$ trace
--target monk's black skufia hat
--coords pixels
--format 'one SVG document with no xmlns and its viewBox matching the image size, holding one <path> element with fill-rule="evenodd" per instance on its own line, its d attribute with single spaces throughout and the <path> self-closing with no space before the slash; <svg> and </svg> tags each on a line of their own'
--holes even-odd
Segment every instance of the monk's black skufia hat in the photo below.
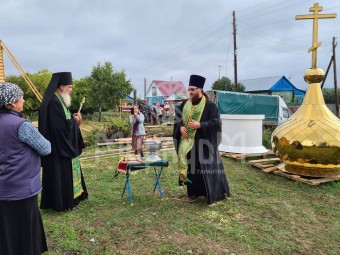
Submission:
<svg viewBox="0 0 340 255">
<path fill-rule="evenodd" d="M 53 76 L 57 76 L 59 77 L 58 86 L 65 85 L 71 85 L 73 84 L 72 77 L 72 73 L 70 72 L 61 72 L 57 73 L 53 73 L 52 78 L 53 80 Z"/>
<path fill-rule="evenodd" d="M 206 78 L 198 75 L 191 75 L 190 78 L 189 82 L 189 86 L 195 86 L 195 87 L 203 89 L 205 82 Z"/>
</svg>

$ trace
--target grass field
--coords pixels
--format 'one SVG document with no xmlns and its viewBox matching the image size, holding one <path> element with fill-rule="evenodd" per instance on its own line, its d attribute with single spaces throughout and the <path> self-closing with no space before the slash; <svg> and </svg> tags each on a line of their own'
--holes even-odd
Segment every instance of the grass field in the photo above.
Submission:
<svg viewBox="0 0 340 255">
<path fill-rule="evenodd" d="M 134 206 L 130 206 L 128 196 L 121 198 L 121 192 L 126 178 L 122 173 L 115 179 L 114 174 L 118 160 L 118 156 L 82 162 L 82 166 L 90 198 L 78 206 L 76 210 L 60 213 L 47 210 L 42 212 L 49 249 L 48 254 L 83 254 L 94 255 L 119 254 L 270 254 L 340 254 L 339 241 L 340 205 L 340 183 L 333 182 L 312 188 L 304 184 L 291 181 L 282 177 L 261 172 L 240 162 L 224 158 L 225 167 L 233 197 L 208 207 L 203 198 L 195 203 L 188 203 L 185 188 L 177 186 L 176 158 L 170 151 L 158 154 L 169 160 L 170 164 L 162 176 L 162 186 L 164 193 L 164 201 L 160 200 L 158 192 L 152 193 L 155 178 L 150 168 L 133 172 L 131 178 Z"/>
</svg>

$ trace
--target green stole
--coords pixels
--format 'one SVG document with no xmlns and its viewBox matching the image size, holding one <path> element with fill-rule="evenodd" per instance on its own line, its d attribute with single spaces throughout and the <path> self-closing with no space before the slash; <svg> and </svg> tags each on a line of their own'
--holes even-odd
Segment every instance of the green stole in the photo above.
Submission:
<svg viewBox="0 0 340 255">
<path fill-rule="evenodd" d="M 73 180 L 73 189 L 74 199 L 78 197 L 84 192 L 83 189 L 81 179 L 81 173 L 80 162 L 78 157 L 72 159 Z M 55 93 L 55 94 L 61 103 L 64 110 L 65 115 L 67 120 L 71 119 L 71 114 L 69 110 L 65 105 L 62 99 L 59 95 Z"/>
<path fill-rule="evenodd" d="M 188 124 L 189 120 L 194 120 L 200 122 L 201 117 L 206 103 L 206 99 L 203 95 L 199 104 L 195 105 L 189 100 L 185 103 L 182 113 L 182 118 L 183 124 L 187 129 L 188 134 L 188 138 L 181 136 L 179 144 L 178 155 L 178 169 L 181 182 L 191 182 L 187 177 L 188 163 L 187 158 L 187 154 L 189 153 L 193 146 L 195 138 L 196 130 L 189 127 Z"/>
</svg>

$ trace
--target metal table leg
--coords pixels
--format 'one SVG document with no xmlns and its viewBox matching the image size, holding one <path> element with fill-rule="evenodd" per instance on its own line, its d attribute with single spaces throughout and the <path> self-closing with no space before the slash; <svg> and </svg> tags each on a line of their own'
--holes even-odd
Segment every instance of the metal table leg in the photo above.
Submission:
<svg viewBox="0 0 340 255">
<path fill-rule="evenodd" d="M 163 167 L 160 168 L 159 173 L 156 168 L 157 167 L 154 167 L 154 171 L 156 179 L 156 181 L 153 192 L 155 192 L 157 187 L 158 187 L 160 194 L 160 198 L 163 198 L 163 194 L 161 186 L 160 179 L 163 169 Z"/>
<path fill-rule="evenodd" d="M 130 181 L 129 177 L 130 179 L 130 174 L 127 174 L 126 179 L 126 180 L 122 193 L 122 198 L 123 198 L 125 193 L 126 187 L 127 187 L 129 195 L 130 205 L 133 206 L 133 201 L 131 189 Z"/>
</svg>

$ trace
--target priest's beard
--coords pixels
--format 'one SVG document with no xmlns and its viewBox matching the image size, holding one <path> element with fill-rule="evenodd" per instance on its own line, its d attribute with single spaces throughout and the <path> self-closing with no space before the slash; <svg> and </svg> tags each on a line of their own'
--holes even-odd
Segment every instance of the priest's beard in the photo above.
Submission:
<svg viewBox="0 0 340 255">
<path fill-rule="evenodd" d="M 70 107 L 71 105 L 71 97 L 69 93 L 65 92 L 64 92 L 60 94 L 60 98 L 61 97 L 63 101 L 66 106 L 66 107 Z"/>
<path fill-rule="evenodd" d="M 189 97 L 192 103 L 195 103 L 196 102 L 201 98 L 199 94 L 194 93 L 190 93 Z"/>
</svg>

